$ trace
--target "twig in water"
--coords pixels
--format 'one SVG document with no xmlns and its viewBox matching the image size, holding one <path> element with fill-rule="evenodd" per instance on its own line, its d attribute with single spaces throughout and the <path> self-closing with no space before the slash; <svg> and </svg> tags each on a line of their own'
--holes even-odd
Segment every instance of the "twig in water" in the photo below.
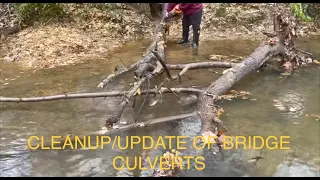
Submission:
<svg viewBox="0 0 320 180">
<path fill-rule="evenodd" d="M 302 50 L 294 47 L 294 49 L 302 53 L 312 56 L 312 54 L 308 52 Z"/>
<path fill-rule="evenodd" d="M 119 59 L 126 68 L 128 69 L 128 68 L 124 62 L 123 62 L 121 58 L 119 58 Z"/>
<path fill-rule="evenodd" d="M 148 76 L 146 74 L 146 77 L 148 85 L 146 94 L 142 103 L 136 117 L 134 121 L 136 123 L 141 113 L 143 107 L 145 103 L 149 93 L 150 85 L 150 81 Z"/>
<path fill-rule="evenodd" d="M 164 61 L 161 57 L 156 51 L 152 50 L 151 52 L 155 55 L 156 59 L 160 62 L 164 69 L 167 75 L 170 80 L 173 80 L 171 75 Z"/>
</svg>

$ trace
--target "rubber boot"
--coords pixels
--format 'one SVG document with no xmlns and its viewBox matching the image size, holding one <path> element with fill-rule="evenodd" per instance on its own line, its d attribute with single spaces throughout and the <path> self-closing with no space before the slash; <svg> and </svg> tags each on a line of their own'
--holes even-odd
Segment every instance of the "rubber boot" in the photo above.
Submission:
<svg viewBox="0 0 320 180">
<path fill-rule="evenodd" d="M 189 26 L 183 26 L 182 39 L 176 42 L 177 44 L 181 44 L 188 43 L 189 33 Z"/>
<path fill-rule="evenodd" d="M 192 46 L 193 48 L 197 48 L 199 45 L 199 41 L 200 31 L 200 27 L 197 27 L 193 28 L 193 41 Z"/>
</svg>

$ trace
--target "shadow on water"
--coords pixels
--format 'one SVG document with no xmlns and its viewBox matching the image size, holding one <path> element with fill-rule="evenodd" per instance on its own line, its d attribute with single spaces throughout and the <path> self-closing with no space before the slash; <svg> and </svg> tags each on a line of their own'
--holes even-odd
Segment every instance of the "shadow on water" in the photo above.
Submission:
<svg viewBox="0 0 320 180">
<path fill-rule="evenodd" d="M 281 72 L 270 70 L 249 75 L 236 84 L 232 89 L 248 91 L 256 101 L 244 100 L 223 101 L 220 104 L 226 111 L 222 119 L 229 128 L 229 134 L 247 136 L 290 136 L 290 150 L 231 150 L 224 152 L 224 156 L 207 150 L 198 151 L 191 147 L 193 143 L 188 143 L 188 153 L 194 156 L 205 156 L 206 169 L 202 171 L 196 170 L 192 161 L 191 170 L 183 171 L 180 176 L 319 176 L 319 136 L 319 122 L 304 115 L 308 114 L 320 114 L 319 95 L 320 80 L 319 73 L 320 67 L 298 68 L 293 75 L 283 80 L 279 78 Z M 163 154 L 162 150 L 143 150 L 140 146 L 130 150 L 113 149 L 108 145 L 94 151 L 88 150 L 53 150 L 25 151 L 28 138 L 33 135 L 43 136 L 48 140 L 51 135 L 66 135 L 70 130 L 75 135 L 81 136 L 99 130 L 104 123 L 105 118 L 116 111 L 121 98 L 97 98 L 91 99 L 64 100 L 34 103 L 2 103 L 0 114 L 1 145 L 0 152 L 0 176 L 148 176 L 153 172 L 149 170 L 139 171 L 115 170 L 112 164 L 113 158 L 117 156 L 129 157 L 140 156 L 149 156 L 153 159 Z M 11 64 L 1 64 L 1 71 L 0 84 L 1 96 L 13 96 L 17 97 L 50 95 L 71 92 L 87 92 L 129 89 L 129 84 L 133 82 L 132 73 L 127 73 L 104 89 L 96 89 L 97 84 L 113 70 L 115 65 L 124 66 L 120 59 L 127 65 L 139 60 L 143 52 L 150 42 L 141 42 L 133 42 L 115 52 L 113 56 L 100 60 L 92 60 L 81 64 L 34 72 L 20 69 L 16 66 Z M 247 40 L 224 40 L 203 42 L 197 52 L 189 48 L 168 43 L 167 56 L 168 63 L 182 63 L 202 61 L 207 61 L 211 54 L 245 56 L 249 55 L 260 42 Z M 122 137 L 131 135 L 152 136 L 155 140 L 160 136 L 174 136 L 185 135 L 191 137 L 195 136 L 201 128 L 200 120 L 191 118 L 182 121 L 159 124 L 142 129 L 136 129 L 116 134 Z M 182 95 L 182 101 L 178 102 L 175 96 L 169 94 L 164 97 L 162 104 L 158 102 L 155 106 L 146 106 L 143 110 L 139 121 L 191 112 L 195 109 L 195 104 L 190 96 Z M 211 72 L 206 69 L 189 71 L 182 79 L 182 84 L 172 82 L 172 86 L 205 88 L 214 80 L 221 76 Z M 320 53 L 320 37 L 313 37 L 307 40 L 299 41 L 298 46 L 319 56 Z M 273 99 L 279 100 L 295 111 L 280 112 L 273 104 Z M 122 117 L 122 121 L 131 121 L 138 107 L 132 110 L 128 108 Z M 255 164 L 249 160 L 257 155 L 264 158 Z M 152 85 L 159 84 L 159 81 L 153 80 Z M 150 96 L 148 104 L 154 100 Z M 223 72 L 222 68 L 214 71 Z M 142 102 L 142 97 L 136 102 Z"/>
</svg>

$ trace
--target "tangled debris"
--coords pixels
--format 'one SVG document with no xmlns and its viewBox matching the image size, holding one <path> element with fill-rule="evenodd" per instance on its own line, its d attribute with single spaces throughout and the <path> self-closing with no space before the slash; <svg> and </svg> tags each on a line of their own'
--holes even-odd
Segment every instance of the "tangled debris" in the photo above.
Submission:
<svg viewBox="0 0 320 180">
<path fill-rule="evenodd" d="M 17 16 L 13 11 L 12 5 L 8 3 L 0 3 L 0 36 L 5 35 L 7 35 L 18 32 L 20 27 L 19 21 Z"/>
</svg>

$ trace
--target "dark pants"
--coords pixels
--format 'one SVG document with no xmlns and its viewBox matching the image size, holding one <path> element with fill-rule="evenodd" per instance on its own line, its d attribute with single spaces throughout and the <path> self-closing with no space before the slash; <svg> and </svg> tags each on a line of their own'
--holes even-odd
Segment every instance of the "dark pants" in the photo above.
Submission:
<svg viewBox="0 0 320 180">
<path fill-rule="evenodd" d="M 189 29 L 190 25 L 192 26 L 193 30 L 193 43 L 194 43 L 198 45 L 199 43 L 200 30 L 200 26 L 202 19 L 203 10 L 201 10 L 193 14 L 185 16 L 183 16 L 182 22 L 183 30 L 182 35 L 182 39 L 186 42 L 188 41 L 189 35 Z"/>
</svg>

